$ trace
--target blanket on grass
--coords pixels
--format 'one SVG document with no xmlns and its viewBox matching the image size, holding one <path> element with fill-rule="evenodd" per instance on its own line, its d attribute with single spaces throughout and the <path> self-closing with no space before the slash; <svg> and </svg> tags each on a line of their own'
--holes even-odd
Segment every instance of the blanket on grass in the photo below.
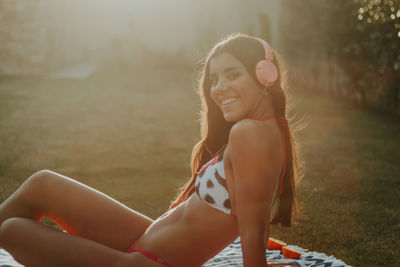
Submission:
<svg viewBox="0 0 400 267">
<path fill-rule="evenodd" d="M 292 262 L 296 264 L 300 267 L 343 267 L 350 266 L 332 256 L 328 256 L 322 253 L 307 251 L 307 250 L 290 244 L 288 247 L 302 253 L 300 259 L 294 260 L 285 258 L 282 254 L 280 250 L 266 250 L 266 260 L 273 260 L 279 262 Z M 238 238 L 231 244 L 214 257 L 205 263 L 202 267 L 242 267 L 243 263 L 240 239 Z M 24 266 L 18 263 L 4 250 L 0 249 L 0 267 L 22 267 Z"/>
</svg>

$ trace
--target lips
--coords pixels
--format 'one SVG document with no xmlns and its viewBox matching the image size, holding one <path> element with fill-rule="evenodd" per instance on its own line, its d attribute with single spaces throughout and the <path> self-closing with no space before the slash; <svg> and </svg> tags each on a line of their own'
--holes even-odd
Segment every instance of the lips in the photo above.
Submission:
<svg viewBox="0 0 400 267">
<path fill-rule="evenodd" d="M 225 98 L 221 101 L 222 107 L 224 107 L 228 106 L 228 105 L 236 102 L 238 98 L 236 97 L 227 97 L 229 98 Z"/>
</svg>

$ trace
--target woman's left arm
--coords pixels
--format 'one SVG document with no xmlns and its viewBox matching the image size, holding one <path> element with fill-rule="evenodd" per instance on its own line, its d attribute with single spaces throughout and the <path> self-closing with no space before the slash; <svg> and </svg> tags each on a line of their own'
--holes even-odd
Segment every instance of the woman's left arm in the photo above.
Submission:
<svg viewBox="0 0 400 267">
<path fill-rule="evenodd" d="M 270 143 L 257 127 L 255 123 L 251 121 L 241 121 L 232 128 L 229 139 L 229 157 L 231 161 L 234 174 L 236 213 L 238 219 L 240 239 L 241 238 L 244 266 L 251 267 L 267 266 L 265 255 L 265 237 L 270 235 L 266 231 L 266 223 L 269 223 L 269 209 L 275 183 L 271 173 L 272 157 Z"/>
</svg>

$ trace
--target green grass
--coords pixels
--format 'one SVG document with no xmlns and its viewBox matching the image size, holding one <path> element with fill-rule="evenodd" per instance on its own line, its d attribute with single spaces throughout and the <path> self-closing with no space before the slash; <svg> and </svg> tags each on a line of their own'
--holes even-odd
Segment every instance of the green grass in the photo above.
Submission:
<svg viewBox="0 0 400 267">
<path fill-rule="evenodd" d="M 383 114 L 377 114 L 373 112 L 353 110 L 349 108 L 339 100 L 335 100 L 308 92 L 309 93 L 298 93 L 302 100 L 298 107 L 305 115 L 308 126 L 297 136 L 302 148 L 303 160 L 305 164 L 305 175 L 299 187 L 298 194 L 300 217 L 292 228 L 273 227 L 272 235 L 294 244 L 343 259 L 346 263 L 356 266 L 400 266 L 400 260 L 400 208 L 400 167 L 399 163 L 400 137 L 400 120 Z"/>
<path fill-rule="evenodd" d="M 174 70 L 167 72 L 154 69 L 150 70 L 139 70 L 132 68 L 119 69 L 117 65 L 102 69 L 92 77 L 86 80 L 62 80 L 8 77 L 0 79 L 0 197 L 3 201 L 20 183 L 37 170 L 50 169 L 75 178 L 109 194 L 120 201 L 153 217 L 157 216 L 167 208 L 178 187 L 190 174 L 190 159 L 191 149 L 198 136 L 197 122 L 198 104 L 196 93 L 193 89 L 191 75 L 180 70 Z M 152 79 L 147 71 L 151 71 L 157 79 Z"/>
<path fill-rule="evenodd" d="M 30 175 L 39 169 L 50 169 L 74 178 L 106 193 L 127 205 L 154 218 L 161 214 L 168 206 L 180 186 L 190 174 L 189 164 L 191 149 L 198 137 L 198 119 L 199 101 L 193 88 L 191 70 L 173 69 L 166 71 L 160 69 L 138 68 L 127 66 L 107 66 L 86 80 L 59 80 L 34 77 L 0 77 L 0 203 L 8 196 Z M 300 216 L 292 228 L 272 227 L 271 235 L 288 243 L 335 256 L 354 266 L 400 266 L 400 170 L 398 154 L 400 150 L 400 120 L 386 115 L 349 109 L 342 101 L 310 92 L 297 90 L 293 93 L 295 102 L 299 101 L 295 109 L 300 115 L 304 115 L 305 128 L 296 135 L 301 148 L 301 158 L 304 163 L 304 177 L 297 189 Z"/>
</svg>

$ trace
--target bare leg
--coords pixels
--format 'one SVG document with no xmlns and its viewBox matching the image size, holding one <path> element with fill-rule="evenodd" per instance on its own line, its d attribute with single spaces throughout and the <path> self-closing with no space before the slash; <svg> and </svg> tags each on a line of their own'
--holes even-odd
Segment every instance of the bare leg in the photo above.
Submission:
<svg viewBox="0 0 400 267">
<path fill-rule="evenodd" d="M 109 197 L 93 189 L 67 177 L 50 171 L 41 171 L 36 173 L 26 180 L 17 191 L 12 194 L 9 198 L 0 205 L 0 225 L 7 219 L 15 217 L 22 217 L 40 221 L 43 216 L 47 216 L 60 225 L 70 233 L 77 235 L 86 239 L 92 240 L 121 251 L 125 251 L 134 240 L 138 239 L 152 222 L 150 218 L 130 209 Z"/>
<path fill-rule="evenodd" d="M 155 266 L 159 267 L 160 265 L 151 261 L 146 258 L 139 255 L 128 254 L 108 247 L 102 244 L 76 236 L 64 233 L 53 228 L 25 218 L 12 218 L 5 221 L 2 226 L 0 233 L 0 244 L 5 245 L 5 249 L 19 262 L 28 267 L 65 267 L 70 267 L 91 266 L 100 267 L 104 266 L 108 267 L 113 266 L 123 267 L 127 266 L 132 267 Z"/>
</svg>

